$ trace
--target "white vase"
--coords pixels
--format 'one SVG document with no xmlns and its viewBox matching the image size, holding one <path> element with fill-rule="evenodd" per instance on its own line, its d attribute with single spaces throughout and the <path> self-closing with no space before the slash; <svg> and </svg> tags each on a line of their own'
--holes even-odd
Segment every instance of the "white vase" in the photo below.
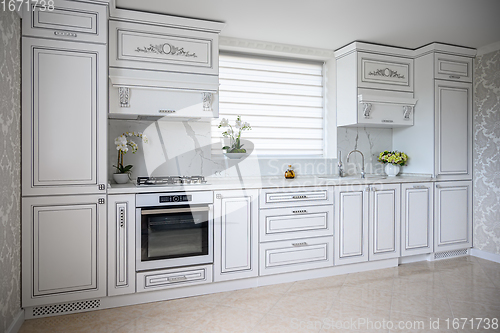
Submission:
<svg viewBox="0 0 500 333">
<path fill-rule="evenodd" d="M 385 166 L 385 173 L 390 177 L 395 177 L 400 171 L 400 167 L 399 165 L 395 165 L 390 163 L 387 163 Z"/>
<path fill-rule="evenodd" d="M 114 181 L 118 184 L 124 184 L 128 182 L 129 180 L 129 174 L 127 173 L 117 173 L 113 174 L 113 176 Z"/>
</svg>

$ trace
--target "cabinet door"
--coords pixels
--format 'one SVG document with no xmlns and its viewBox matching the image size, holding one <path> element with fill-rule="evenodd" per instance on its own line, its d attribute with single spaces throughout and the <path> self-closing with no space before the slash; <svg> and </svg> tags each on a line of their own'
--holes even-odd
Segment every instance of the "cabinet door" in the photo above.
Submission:
<svg viewBox="0 0 500 333">
<path fill-rule="evenodd" d="M 22 254 L 23 276 L 23 307 L 40 305 L 96 297 L 106 296 L 106 241 L 105 237 L 106 229 L 106 208 L 103 196 L 93 195 L 78 196 L 23 198 L 22 204 L 23 208 L 22 229 L 23 243 Z"/>
<path fill-rule="evenodd" d="M 24 11 L 23 22 L 23 35 L 72 41 L 92 42 L 105 44 L 108 38 L 107 29 L 107 5 L 103 4 L 79 2 L 64 0 L 53 0 L 54 8 L 51 10 L 44 9 L 41 3 L 32 2 L 32 8 L 28 11 Z"/>
<path fill-rule="evenodd" d="M 469 248 L 472 246 L 472 181 L 456 181 L 452 182 L 440 182 L 435 184 L 435 219 L 435 246 L 434 251 L 436 252 Z"/>
<path fill-rule="evenodd" d="M 258 190 L 229 190 L 215 192 L 214 211 L 214 281 L 221 281 L 258 276 Z"/>
<path fill-rule="evenodd" d="M 467 180 L 472 178 L 472 84 L 468 83 L 435 80 L 435 122 L 436 126 L 435 141 L 436 146 L 435 150 L 436 168 L 435 173 L 438 179 L 449 180 Z"/>
<path fill-rule="evenodd" d="M 408 91 L 413 92 L 413 59 L 397 56 L 392 56 L 368 53 L 362 52 L 358 52 L 358 87 L 362 88 L 379 89 L 402 91 Z"/>
<path fill-rule="evenodd" d="M 335 187 L 335 235 L 334 264 L 338 265 L 368 261 L 368 193 L 369 187 L 365 185 L 359 185 L 355 186 L 339 186 Z"/>
<path fill-rule="evenodd" d="M 135 195 L 129 194 L 127 195 L 112 195 L 108 196 L 108 219 L 107 223 L 108 227 L 108 295 L 111 296 L 131 293 L 135 293 Z"/>
<path fill-rule="evenodd" d="M 107 99 L 106 78 L 106 47 L 102 45 L 81 44 L 62 41 L 55 41 L 27 38 L 23 38 L 23 109 L 22 114 L 23 130 L 22 140 L 23 150 L 23 181 L 22 185 L 23 195 L 76 194 L 105 192 L 106 174 L 106 129 L 107 125 L 106 112 Z"/>
<path fill-rule="evenodd" d="M 433 252 L 433 191 L 434 187 L 432 183 L 413 183 L 411 184 L 402 184 L 401 227 L 401 255 L 405 256 L 421 254 L 425 254 Z"/>
<path fill-rule="evenodd" d="M 369 207 L 370 214 L 369 225 L 370 240 L 369 261 L 374 260 L 396 258 L 400 256 L 400 225 L 401 221 L 400 214 L 400 184 L 390 185 L 385 184 L 383 185 L 370 185 L 370 202 Z"/>
<path fill-rule="evenodd" d="M 473 69 L 472 58 L 467 57 L 436 53 L 435 56 L 435 78 L 438 79 L 458 81 L 467 82 L 472 82 L 472 67 Z"/>
</svg>

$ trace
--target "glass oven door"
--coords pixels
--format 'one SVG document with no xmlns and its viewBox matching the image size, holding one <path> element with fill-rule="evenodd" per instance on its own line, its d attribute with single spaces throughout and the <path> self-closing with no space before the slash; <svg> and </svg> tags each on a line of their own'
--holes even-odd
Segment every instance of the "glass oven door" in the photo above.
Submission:
<svg viewBox="0 0 500 333">
<path fill-rule="evenodd" d="M 139 209 L 137 216 L 140 220 L 140 236 L 137 240 L 140 244 L 137 255 L 137 270 L 165 268 L 208 263 L 213 263 L 213 226 L 212 205 L 180 205 L 165 207 L 151 207 Z"/>
</svg>

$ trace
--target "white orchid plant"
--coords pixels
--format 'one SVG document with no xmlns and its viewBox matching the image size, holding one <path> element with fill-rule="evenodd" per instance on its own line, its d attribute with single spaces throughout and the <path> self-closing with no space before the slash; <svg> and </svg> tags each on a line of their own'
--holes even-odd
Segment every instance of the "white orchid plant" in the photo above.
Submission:
<svg viewBox="0 0 500 333">
<path fill-rule="evenodd" d="M 243 144 L 241 144 L 241 137 L 242 131 L 249 130 L 251 129 L 250 123 L 241 121 L 241 116 L 238 115 L 235 123 L 234 127 L 230 125 L 228 120 L 225 118 L 222 119 L 218 127 L 219 128 L 229 128 L 223 132 L 222 131 L 222 135 L 230 139 L 230 146 L 224 146 L 222 149 L 227 151 L 229 153 L 246 153 L 246 149 L 242 148 Z"/>
<path fill-rule="evenodd" d="M 133 141 L 127 138 L 130 137 L 137 137 L 142 139 L 143 143 L 148 143 L 148 138 L 143 133 L 137 132 L 126 132 L 116 138 L 115 137 L 115 142 L 116 148 L 118 152 L 118 158 L 117 165 L 112 165 L 117 168 L 117 173 L 126 173 L 130 174 L 133 165 L 129 165 L 125 166 L 123 164 L 123 159 L 124 155 L 129 151 L 130 146 L 132 153 L 136 153 L 138 149 L 138 145 Z"/>
</svg>

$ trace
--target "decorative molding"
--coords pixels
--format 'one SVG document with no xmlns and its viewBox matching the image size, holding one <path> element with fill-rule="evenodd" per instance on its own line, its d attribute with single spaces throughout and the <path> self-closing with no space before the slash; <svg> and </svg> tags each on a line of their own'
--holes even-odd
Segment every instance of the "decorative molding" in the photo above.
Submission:
<svg viewBox="0 0 500 333">
<path fill-rule="evenodd" d="M 119 93 L 119 97 L 120 107 L 130 107 L 130 88 L 126 87 L 119 87 L 118 89 Z"/>
<path fill-rule="evenodd" d="M 185 51 L 183 47 L 180 48 L 168 43 L 159 44 L 155 45 L 151 44 L 148 46 L 136 47 L 135 51 L 137 52 L 150 53 L 170 55 L 178 56 L 191 57 L 195 58 L 197 57 L 196 53 L 192 53 L 188 51 Z"/>
<path fill-rule="evenodd" d="M 412 112 L 414 108 L 414 106 L 410 105 L 405 105 L 404 107 L 403 105 L 404 114 L 404 118 L 405 120 L 409 120 L 410 119 L 410 115 Z"/>
<path fill-rule="evenodd" d="M 405 76 L 400 74 L 396 71 L 392 70 L 388 68 L 381 68 L 383 69 L 378 69 L 375 71 L 369 72 L 368 75 L 375 76 L 379 76 L 388 77 L 392 78 L 405 79 Z"/>
<path fill-rule="evenodd" d="M 212 112 L 213 93 L 209 92 L 204 92 L 202 93 L 203 105 L 203 111 L 208 111 Z"/>
<path fill-rule="evenodd" d="M 363 114 L 365 118 L 369 118 L 372 108 L 372 104 L 370 103 L 362 103 L 363 105 Z"/>
<path fill-rule="evenodd" d="M 305 59 L 322 60 L 326 60 L 334 58 L 334 52 L 331 50 L 315 48 L 310 48 L 301 46 L 268 42 L 220 36 L 219 39 L 219 46 L 221 50 L 236 51 L 241 51 L 253 53 L 276 55 L 282 55 Z"/>
<path fill-rule="evenodd" d="M 500 50 L 500 41 L 493 43 L 481 47 L 477 49 L 477 56 L 479 56 L 490 53 L 495 51 Z"/>
</svg>

